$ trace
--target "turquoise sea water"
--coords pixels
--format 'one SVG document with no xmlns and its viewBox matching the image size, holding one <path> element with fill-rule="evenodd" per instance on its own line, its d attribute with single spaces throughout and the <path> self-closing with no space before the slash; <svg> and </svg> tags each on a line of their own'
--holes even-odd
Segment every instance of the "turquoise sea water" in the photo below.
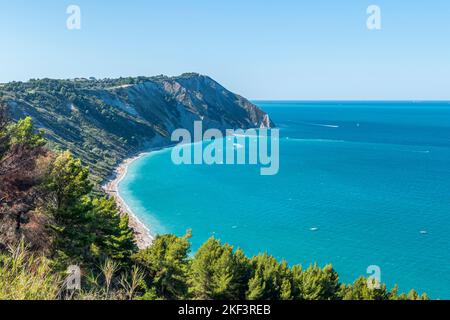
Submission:
<svg viewBox="0 0 450 320">
<path fill-rule="evenodd" d="M 181 235 L 189 228 L 193 230 L 193 250 L 212 235 L 233 245 L 242 247 L 249 256 L 265 250 L 280 259 L 284 258 L 291 264 L 332 263 L 344 282 L 349 282 L 366 273 L 368 265 L 378 265 L 381 269 L 381 281 L 391 286 L 396 282 L 403 291 L 413 288 L 426 292 L 433 298 L 450 298 L 450 103 L 362 102 L 260 102 L 255 103 L 269 113 L 280 130 L 280 172 L 274 176 L 259 176 L 259 167 L 246 165 L 225 166 L 187 165 L 175 166 L 171 161 L 171 149 L 155 152 L 133 163 L 119 187 L 122 196 L 139 217 L 155 233 L 174 233 Z"/>
</svg>

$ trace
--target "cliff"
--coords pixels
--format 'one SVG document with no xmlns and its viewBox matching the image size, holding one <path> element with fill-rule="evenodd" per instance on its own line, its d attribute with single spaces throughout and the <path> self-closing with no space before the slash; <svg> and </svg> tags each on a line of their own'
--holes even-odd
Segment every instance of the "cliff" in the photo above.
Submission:
<svg viewBox="0 0 450 320">
<path fill-rule="evenodd" d="M 106 177 L 117 164 L 131 153 L 145 148 L 150 145 L 164 146 L 170 142 L 170 134 L 174 129 L 183 128 L 191 130 L 194 121 L 202 120 L 204 128 L 230 129 L 273 126 L 267 114 L 246 99 L 229 91 L 209 77 L 193 73 L 172 77 L 163 76 L 110 79 L 80 79 L 62 80 L 44 79 L 25 82 L 13 82 L 0 85 L 0 101 L 7 104 L 12 117 L 16 120 L 27 116 L 32 116 L 37 127 L 45 130 L 51 148 L 63 150 L 68 149 L 90 166 L 96 176 L 100 179 Z"/>
</svg>

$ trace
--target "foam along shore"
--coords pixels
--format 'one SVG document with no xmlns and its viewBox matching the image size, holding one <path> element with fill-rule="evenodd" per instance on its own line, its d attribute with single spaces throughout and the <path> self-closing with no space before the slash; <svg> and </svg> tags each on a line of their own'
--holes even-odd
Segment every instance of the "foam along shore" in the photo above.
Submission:
<svg viewBox="0 0 450 320">
<path fill-rule="evenodd" d="M 133 212 L 120 195 L 118 186 L 127 173 L 128 167 L 130 164 L 144 156 L 149 154 L 157 148 L 144 152 L 124 160 L 115 170 L 110 180 L 107 181 L 102 187 L 110 196 L 114 197 L 118 208 L 129 216 L 129 225 L 134 231 L 136 243 L 139 249 L 144 249 L 151 245 L 154 239 L 154 238 L 149 229 Z"/>
</svg>

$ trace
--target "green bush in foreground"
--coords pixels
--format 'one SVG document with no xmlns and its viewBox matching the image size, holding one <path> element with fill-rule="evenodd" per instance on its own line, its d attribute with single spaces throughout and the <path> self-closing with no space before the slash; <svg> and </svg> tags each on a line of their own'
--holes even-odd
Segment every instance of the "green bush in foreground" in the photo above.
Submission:
<svg viewBox="0 0 450 320">
<path fill-rule="evenodd" d="M 429 300 L 426 294 L 420 295 L 412 289 L 408 294 L 399 294 L 396 285 L 390 292 L 383 283 L 378 289 L 368 287 L 366 278 L 360 277 L 353 284 L 341 285 L 337 274 L 330 264 L 321 269 L 315 264 L 304 270 L 299 266 L 288 267 L 285 261 L 279 262 L 273 257 L 265 253 L 249 259 L 242 255 L 242 250 L 235 250 L 227 244 L 222 244 L 217 239 L 211 238 L 200 248 L 195 256 L 188 258 L 189 248 L 188 236 L 178 237 L 171 235 L 162 235 L 157 237 L 153 246 L 141 251 L 133 256 L 134 264 L 128 268 L 121 268 L 119 262 L 108 258 L 100 265 L 89 270 L 83 278 L 81 290 L 67 292 L 63 280 L 63 273 L 59 273 L 52 269 L 50 259 L 25 252 L 23 243 L 9 253 L 0 255 L 0 299 L 35 300 L 71 299 L 90 300 L 166 299 L 207 299 L 236 300 L 240 299 L 281 300 Z"/>
<path fill-rule="evenodd" d="M 185 236 L 180 238 L 173 235 L 167 235 L 159 236 L 154 240 L 153 245 L 144 250 L 142 250 L 133 257 L 134 261 L 142 268 L 146 271 L 148 284 L 155 291 L 150 294 L 162 298 L 169 299 L 186 298 L 188 294 L 188 288 L 187 283 L 189 266 L 188 255 L 190 248 L 189 240 L 190 235 L 189 233 Z"/>
<path fill-rule="evenodd" d="M 379 289 L 368 286 L 368 279 L 363 277 L 358 278 L 353 284 L 341 284 L 338 275 L 331 264 L 321 268 L 314 264 L 305 269 L 298 265 L 289 267 L 285 261 L 279 262 L 272 256 L 266 253 L 258 255 L 250 259 L 246 257 L 240 249 L 234 250 L 232 246 L 225 244 L 214 238 L 207 240 L 192 257 L 188 257 L 189 249 L 188 235 L 180 238 L 173 235 L 162 235 L 155 238 L 154 245 L 140 252 L 134 256 L 135 261 L 141 266 L 146 273 L 148 284 L 146 296 L 155 299 L 181 299 L 236 300 L 240 299 L 257 300 L 407 300 L 429 299 L 424 293 L 421 297 L 413 290 L 408 294 L 398 294 L 397 285 L 392 290 L 388 290 L 384 284 L 380 285 Z"/>
</svg>

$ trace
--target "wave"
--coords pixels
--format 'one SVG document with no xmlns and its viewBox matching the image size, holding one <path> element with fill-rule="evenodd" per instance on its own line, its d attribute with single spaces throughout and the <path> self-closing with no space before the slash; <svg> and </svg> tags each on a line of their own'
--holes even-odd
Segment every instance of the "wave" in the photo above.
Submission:
<svg viewBox="0 0 450 320">
<path fill-rule="evenodd" d="M 233 134 L 234 137 L 239 137 L 258 138 L 258 137 L 257 135 L 253 135 L 237 134 Z"/>
<path fill-rule="evenodd" d="M 336 142 L 341 143 L 346 142 L 348 141 L 342 140 L 324 139 L 307 139 L 295 138 L 291 138 L 287 137 L 286 140 L 292 141 L 305 142 Z"/>
<path fill-rule="evenodd" d="M 414 147 L 414 146 L 391 143 L 385 143 L 369 141 L 354 141 L 348 140 L 332 139 L 328 139 L 312 138 L 308 139 L 296 138 L 285 137 L 285 140 L 289 141 L 306 142 L 340 143 L 349 143 L 362 144 L 380 146 L 385 146 L 390 147 L 389 150 L 392 151 L 411 153 L 429 154 L 433 151 L 430 150 L 415 150 L 407 149 L 407 147 Z M 404 147 L 406 148 L 393 148 L 394 146 Z M 416 148 L 421 146 L 415 146 Z M 425 147 L 427 146 L 422 146 Z"/>
<path fill-rule="evenodd" d="M 286 122 L 303 125 L 316 126 L 330 128 L 339 128 L 340 126 L 336 124 L 318 123 L 301 121 L 287 120 Z M 289 125 L 286 126 L 289 127 Z"/>
<path fill-rule="evenodd" d="M 315 126 L 323 127 L 332 128 L 337 128 L 341 127 L 339 125 L 329 124 L 313 123 L 304 122 L 304 124 Z"/>
</svg>

